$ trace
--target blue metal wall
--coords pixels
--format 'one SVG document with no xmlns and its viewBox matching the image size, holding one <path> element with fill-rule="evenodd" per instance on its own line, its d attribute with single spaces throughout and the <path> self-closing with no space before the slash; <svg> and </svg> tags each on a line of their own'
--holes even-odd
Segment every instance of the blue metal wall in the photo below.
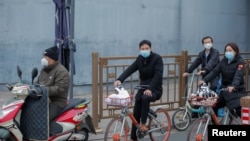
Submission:
<svg viewBox="0 0 250 141">
<path fill-rule="evenodd" d="M 91 84 L 92 64 L 91 52 L 99 52 L 101 56 L 126 56 L 137 55 L 139 41 L 143 39 L 148 39 L 152 41 L 153 50 L 163 55 L 172 54 L 178 54 L 183 50 L 188 50 L 190 54 L 195 54 L 202 49 L 201 40 L 202 36 L 211 35 L 214 39 L 214 47 L 222 51 L 226 43 L 231 42 L 236 42 L 240 47 L 241 51 L 249 51 L 249 40 L 250 32 L 249 28 L 250 22 L 250 0 L 142 0 L 75 0 L 75 42 L 77 47 L 75 52 L 76 74 L 74 77 L 74 85 L 80 85 Z M 23 71 L 23 77 L 27 80 L 31 78 L 30 74 L 33 67 L 40 68 L 40 61 L 43 50 L 53 45 L 55 36 L 54 29 L 55 6 L 52 0 L 0 0 L 0 78 L 0 83 L 7 83 L 17 81 L 16 72 L 16 65 L 20 65 Z"/>
</svg>

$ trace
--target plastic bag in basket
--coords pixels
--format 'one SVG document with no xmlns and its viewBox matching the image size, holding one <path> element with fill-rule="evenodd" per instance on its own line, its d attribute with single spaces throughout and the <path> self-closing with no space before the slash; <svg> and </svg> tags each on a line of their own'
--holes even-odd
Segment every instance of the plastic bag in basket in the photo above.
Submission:
<svg viewBox="0 0 250 141">
<path fill-rule="evenodd" d="M 190 96 L 191 104 L 194 105 L 212 106 L 217 102 L 218 95 L 213 91 L 209 89 L 209 87 L 205 85 L 202 86 L 198 89 L 196 93 L 192 93 Z"/>
<path fill-rule="evenodd" d="M 119 93 L 117 94 L 113 94 L 107 95 L 109 96 L 105 98 L 105 102 L 109 105 L 125 106 L 129 103 L 131 102 L 130 96 L 128 92 L 128 91 L 123 88 L 119 89 L 120 88 L 115 88 L 115 90 Z"/>
<path fill-rule="evenodd" d="M 218 97 L 217 92 L 216 94 L 213 90 L 209 89 L 210 88 L 206 85 L 201 86 L 199 89 L 198 89 L 196 93 L 192 93 L 191 96 L 191 98 L 196 98 L 194 97 L 199 98 L 206 98 L 204 99 L 210 98 L 214 98 Z"/>
</svg>

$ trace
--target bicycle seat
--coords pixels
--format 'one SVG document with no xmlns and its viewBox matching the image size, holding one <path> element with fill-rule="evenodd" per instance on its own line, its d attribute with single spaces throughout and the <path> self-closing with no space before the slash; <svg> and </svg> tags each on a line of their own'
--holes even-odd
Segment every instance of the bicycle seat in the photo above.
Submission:
<svg viewBox="0 0 250 141">
<path fill-rule="evenodd" d="M 153 115 L 156 119 L 157 115 L 152 109 L 151 109 L 149 109 L 149 114 Z"/>
</svg>

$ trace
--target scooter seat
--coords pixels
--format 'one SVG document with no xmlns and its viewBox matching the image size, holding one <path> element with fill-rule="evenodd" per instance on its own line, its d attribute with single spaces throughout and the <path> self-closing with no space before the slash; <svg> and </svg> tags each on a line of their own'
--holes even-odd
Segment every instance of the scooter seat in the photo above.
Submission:
<svg viewBox="0 0 250 141">
<path fill-rule="evenodd" d="M 70 99 L 67 105 L 61 112 L 59 115 L 60 115 L 66 111 L 73 108 L 79 104 L 80 104 L 86 101 L 85 97 L 84 99 L 80 98 L 73 98 L 75 99 Z"/>
<path fill-rule="evenodd" d="M 85 97 L 84 99 L 80 98 L 73 98 L 75 99 L 71 99 L 69 100 L 67 105 L 61 112 L 58 116 L 67 111 L 68 111 L 68 110 L 73 108 L 79 104 L 80 104 L 86 101 Z M 60 133 L 63 131 L 63 128 L 57 123 L 56 122 L 54 119 L 50 124 L 50 136 Z"/>
</svg>

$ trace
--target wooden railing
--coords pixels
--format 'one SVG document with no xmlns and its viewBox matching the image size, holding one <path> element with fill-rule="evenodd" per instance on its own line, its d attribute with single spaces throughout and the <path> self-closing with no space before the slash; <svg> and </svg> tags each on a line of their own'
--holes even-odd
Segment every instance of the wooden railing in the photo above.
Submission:
<svg viewBox="0 0 250 141">
<path fill-rule="evenodd" d="M 92 96 L 93 100 L 92 105 L 92 115 L 95 128 L 98 127 L 98 123 L 101 119 L 110 118 L 118 114 L 120 109 L 115 107 L 110 106 L 106 106 L 104 102 L 104 98 L 109 94 L 114 93 L 113 87 L 113 83 L 120 74 L 135 60 L 136 56 L 116 57 L 99 57 L 99 53 L 95 52 L 92 55 Z M 151 106 L 162 105 L 169 111 L 174 110 L 184 105 L 185 102 L 183 98 L 185 95 L 187 83 L 188 82 L 187 78 L 181 77 L 184 72 L 190 63 L 195 59 L 196 55 L 188 55 L 188 51 L 182 51 L 180 55 L 162 55 L 164 66 L 163 94 L 161 99 L 151 104 Z M 134 86 L 139 85 L 138 73 L 134 73 L 128 78 L 126 80 L 123 85 L 128 91 L 132 92 Z M 245 59 L 246 65 L 245 69 L 246 69 L 245 81 L 246 83 L 246 94 L 249 94 L 249 77 L 250 59 Z M 250 53 L 242 53 L 241 55 L 245 58 L 249 58 Z M 197 82 L 200 78 L 196 78 Z M 132 108 L 132 105 L 129 107 Z"/>
</svg>

